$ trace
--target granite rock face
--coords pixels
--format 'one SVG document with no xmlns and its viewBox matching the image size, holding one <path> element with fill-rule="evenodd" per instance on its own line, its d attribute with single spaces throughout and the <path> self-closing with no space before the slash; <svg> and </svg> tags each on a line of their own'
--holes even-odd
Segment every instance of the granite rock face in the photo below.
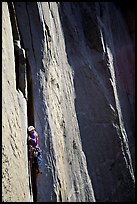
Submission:
<svg viewBox="0 0 137 204">
<path fill-rule="evenodd" d="M 14 58 L 14 49 L 12 32 L 8 6 L 6 2 L 3 2 L 2 5 L 2 198 L 3 202 L 23 202 L 32 201 L 32 196 L 30 193 L 29 179 L 28 168 L 27 151 L 26 138 L 27 137 L 26 130 L 27 125 L 26 110 L 26 101 L 21 91 L 17 92 L 16 87 L 15 63 Z"/>
<path fill-rule="evenodd" d="M 134 173 L 133 169 L 134 165 L 134 107 L 134 89 L 134 53 L 133 44 L 128 33 L 127 26 L 119 9 L 114 4 L 108 3 L 81 3 L 75 4 L 65 3 L 60 5 L 60 14 L 62 22 L 62 26 L 64 33 L 66 48 L 68 59 L 70 65 L 74 71 L 74 83 L 76 96 L 75 105 L 80 131 L 84 151 L 86 155 L 88 166 L 88 171 L 92 180 L 95 196 L 97 201 L 115 201 L 113 202 L 134 200 Z"/>
<path fill-rule="evenodd" d="M 118 5 L 111 3 L 87 3 L 81 2 L 77 3 L 67 2 L 62 3 L 58 2 L 15 2 L 12 4 L 3 2 L 2 35 L 2 72 L 3 76 L 2 93 L 2 106 L 3 116 L 2 120 L 3 132 L 2 142 L 3 148 L 2 156 L 3 164 L 3 202 L 11 201 L 64 202 L 120 202 L 134 201 L 134 189 L 135 185 L 134 170 L 135 161 L 134 148 L 134 64 L 134 46 L 130 36 L 126 22 Z M 28 125 L 34 125 L 39 134 L 39 145 L 42 150 L 42 156 L 43 158 L 41 168 L 42 174 L 37 176 L 35 189 L 32 188 L 29 169 L 28 169 L 27 146 L 26 142 Z"/>
</svg>

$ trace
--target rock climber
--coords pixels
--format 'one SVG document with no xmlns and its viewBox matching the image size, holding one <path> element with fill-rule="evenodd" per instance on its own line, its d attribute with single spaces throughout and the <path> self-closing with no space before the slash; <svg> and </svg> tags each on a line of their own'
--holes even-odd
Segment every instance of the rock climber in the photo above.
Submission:
<svg viewBox="0 0 137 204">
<path fill-rule="evenodd" d="M 39 167 L 39 165 L 41 161 L 41 150 L 38 144 L 38 134 L 34 126 L 29 126 L 27 130 L 28 132 L 28 139 L 27 137 L 29 152 L 29 159 L 32 163 L 33 161 L 33 165 L 36 169 L 36 173 L 38 174 L 43 172 L 40 172 Z"/>
<path fill-rule="evenodd" d="M 33 148 L 37 148 L 38 146 L 38 133 L 37 133 L 35 128 L 33 127 L 35 126 L 29 126 L 28 129 L 28 144 L 32 146 Z"/>
</svg>

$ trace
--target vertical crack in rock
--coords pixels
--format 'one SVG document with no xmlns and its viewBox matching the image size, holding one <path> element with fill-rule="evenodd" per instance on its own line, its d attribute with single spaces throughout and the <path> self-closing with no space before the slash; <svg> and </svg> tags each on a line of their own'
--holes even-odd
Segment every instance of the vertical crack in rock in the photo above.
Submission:
<svg viewBox="0 0 137 204">
<path fill-rule="evenodd" d="M 29 63 L 27 58 L 27 74 L 28 90 L 27 88 L 28 93 L 27 108 L 27 112 L 28 126 L 32 125 L 35 126 L 34 111 L 34 104 L 33 99 L 34 101 L 33 94 L 32 81 L 32 77 L 30 68 Z M 35 172 L 35 168 L 33 164 L 32 165 L 28 159 L 29 178 L 30 186 L 30 190 L 33 196 L 33 201 L 36 202 L 37 202 L 37 187 L 36 180 L 37 178 Z M 29 151 L 29 149 L 27 150 Z M 29 154 L 29 152 L 27 153 Z M 29 160 L 29 157 L 28 158 Z"/>
<path fill-rule="evenodd" d="M 33 99 L 34 101 L 33 94 L 33 89 L 32 80 L 32 76 L 29 63 L 28 58 L 27 60 L 27 75 L 28 89 L 28 93 L 27 108 L 27 113 L 28 121 L 28 125 L 33 125 L 35 126 L 34 111 L 34 104 Z"/>
</svg>

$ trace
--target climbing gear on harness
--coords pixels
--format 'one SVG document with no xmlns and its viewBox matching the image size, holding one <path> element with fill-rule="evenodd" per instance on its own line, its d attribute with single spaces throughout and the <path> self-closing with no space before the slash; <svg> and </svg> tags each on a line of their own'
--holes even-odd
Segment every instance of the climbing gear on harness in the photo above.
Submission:
<svg viewBox="0 0 137 204">
<path fill-rule="evenodd" d="M 35 147 L 35 148 L 32 146 L 30 146 L 29 153 L 29 158 L 31 165 L 31 166 L 37 175 L 38 174 L 43 172 L 40 172 L 39 166 L 42 160 L 42 157 L 41 152 L 42 152 L 40 148 L 39 147 Z"/>
</svg>

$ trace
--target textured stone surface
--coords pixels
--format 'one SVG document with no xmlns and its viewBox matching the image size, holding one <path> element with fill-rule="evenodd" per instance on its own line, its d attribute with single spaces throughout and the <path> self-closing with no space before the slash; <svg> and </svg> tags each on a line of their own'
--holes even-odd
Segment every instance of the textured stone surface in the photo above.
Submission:
<svg viewBox="0 0 137 204">
<path fill-rule="evenodd" d="M 28 178 L 27 150 L 26 145 L 26 133 L 24 134 L 26 128 L 26 124 L 24 118 L 26 118 L 26 112 L 25 114 L 26 106 L 26 102 L 21 93 L 18 93 L 16 89 L 16 81 L 15 70 L 14 53 L 13 40 L 11 27 L 8 8 L 7 3 L 3 1 L 2 6 L 2 202 L 23 202 L 32 201 L 30 194 Z M 21 100 L 22 105 L 18 103 L 18 96 Z"/>
<path fill-rule="evenodd" d="M 82 139 L 83 149 L 86 155 L 88 166 L 88 170 L 92 180 L 95 196 L 97 201 L 134 201 L 134 174 L 133 170 L 134 160 L 134 101 L 134 52 L 132 42 L 129 36 L 127 28 L 120 12 L 115 8 L 114 4 L 102 3 L 79 3 L 63 3 L 61 5 L 60 12 L 66 47 L 66 52 L 68 57 L 68 61 L 74 72 L 74 81 L 76 96 L 75 104 L 80 130 L 80 134 Z"/>
<path fill-rule="evenodd" d="M 111 3 L 99 3 L 83 2 L 75 3 L 67 2 L 63 3 L 57 2 L 15 2 L 15 10 L 17 17 L 18 28 L 21 37 L 22 49 L 27 59 L 26 69 L 28 77 L 25 86 L 21 84 L 24 94 L 16 90 L 15 64 L 14 63 L 13 42 L 7 4 L 3 2 L 3 39 L 2 43 L 3 59 L 3 85 L 2 83 L 3 97 L 2 108 L 3 116 L 3 201 L 31 201 L 29 196 L 30 192 L 28 185 L 27 154 L 25 142 L 26 140 L 26 130 L 27 124 L 34 123 L 39 134 L 39 144 L 42 150 L 43 158 L 41 169 L 43 173 L 37 177 L 37 202 L 49 202 L 53 201 L 60 202 L 96 202 L 115 202 L 134 201 L 134 124 L 134 54 L 133 45 L 129 35 L 127 27 L 121 14 L 115 5 Z M 12 171 L 15 166 L 22 171 L 22 175 L 19 180 L 14 178 L 18 178 L 20 174 L 18 170 Z M 28 110 L 26 100 L 23 95 L 28 96 Z M 17 137 L 17 133 L 24 136 L 22 141 L 22 137 Z M 7 152 L 13 145 L 13 151 Z M 22 84 L 25 75 L 22 68 L 23 77 Z M 10 70 L 12 66 L 12 73 Z M 13 105 L 8 106 L 9 103 Z"/>
<path fill-rule="evenodd" d="M 64 42 L 58 12 L 57 4 L 53 3 L 38 3 L 38 7 L 36 3 L 16 3 L 15 6 L 23 43 L 25 48 L 32 74 L 34 103 L 34 115 L 36 128 L 40 136 L 39 143 L 43 151 L 43 164 L 42 168 L 43 174 L 39 176 L 37 180 L 38 184 L 38 202 L 54 200 L 52 201 L 94 201 L 94 195 L 90 179 L 87 172 L 85 156 L 82 150 L 81 142 L 79 134 L 79 130 L 75 112 L 74 101 L 75 95 L 71 68 L 68 63 L 65 51 Z M 26 29 L 24 31 L 24 24 L 26 25 Z"/>
</svg>

